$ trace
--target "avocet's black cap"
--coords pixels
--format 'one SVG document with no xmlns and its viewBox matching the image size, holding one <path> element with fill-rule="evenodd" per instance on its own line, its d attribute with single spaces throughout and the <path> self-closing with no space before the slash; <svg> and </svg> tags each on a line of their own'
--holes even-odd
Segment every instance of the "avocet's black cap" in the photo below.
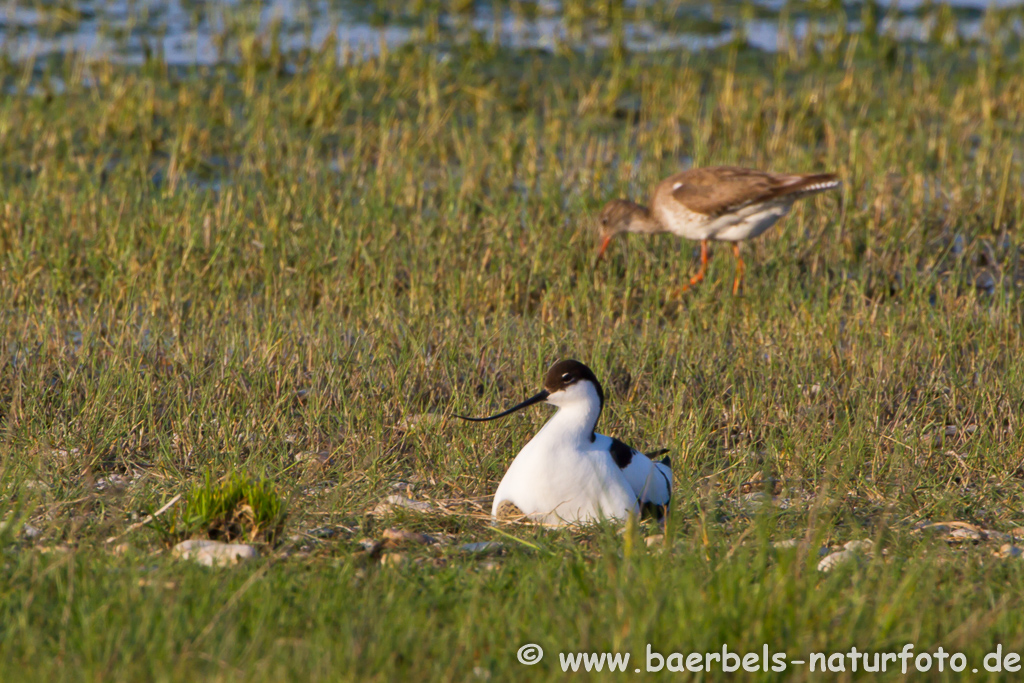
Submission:
<svg viewBox="0 0 1024 683">
<path fill-rule="evenodd" d="M 548 369 L 544 381 L 544 389 L 551 394 L 561 391 L 578 382 L 584 380 L 590 381 L 594 385 L 603 407 L 604 398 L 603 391 L 600 383 L 589 367 L 574 359 L 568 359 L 557 362 Z"/>
</svg>

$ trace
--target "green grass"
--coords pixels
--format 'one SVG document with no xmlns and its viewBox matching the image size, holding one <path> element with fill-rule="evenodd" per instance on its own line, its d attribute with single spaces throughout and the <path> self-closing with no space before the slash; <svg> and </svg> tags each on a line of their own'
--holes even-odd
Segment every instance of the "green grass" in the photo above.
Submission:
<svg viewBox="0 0 1024 683">
<path fill-rule="evenodd" d="M 622 651 L 640 668 L 648 643 L 658 652 L 785 650 L 791 660 L 818 651 L 962 651 L 974 668 L 991 649 L 1023 652 L 1021 559 L 996 557 L 1002 540 L 955 544 L 914 531 L 919 521 L 962 520 L 1005 534 L 1024 524 L 1021 226 L 1024 222 L 1024 57 L 999 31 L 1014 15 L 992 12 L 983 21 L 990 40 L 961 44 L 902 44 L 883 34 L 841 32 L 766 56 L 738 45 L 692 54 L 610 51 L 512 51 L 480 41 L 431 43 L 429 38 L 375 58 L 338 65 L 333 49 L 288 55 L 251 46 L 220 66 L 172 70 L 156 56 L 137 68 L 69 57 L 1 65 L 0 204 L 0 518 L 0 680 L 528 680 L 561 678 L 557 652 Z M 609 396 L 600 429 L 640 448 L 670 448 L 676 475 L 674 507 L 662 547 L 642 541 L 659 530 L 491 528 L 486 520 L 491 495 L 512 457 L 549 414 L 544 407 L 487 426 L 452 421 L 451 413 L 485 415 L 537 391 L 545 367 L 566 356 L 591 365 Z M 644 198 L 651 184 L 690 162 L 840 173 L 844 190 L 800 203 L 786 220 L 744 248 L 749 268 L 743 295 L 730 295 L 733 265 L 727 249 L 716 250 L 705 284 L 679 298 L 675 293 L 696 268 L 692 245 L 669 236 L 618 239 L 598 265 L 591 217 L 610 197 Z M 208 534 L 218 479 L 232 473 L 263 486 L 264 506 L 285 523 L 255 562 L 218 570 L 174 560 L 166 550 L 167 524 L 194 524 L 196 536 Z M 816 571 L 820 548 L 868 538 L 875 554 L 825 574 Z M 367 549 L 389 527 L 425 532 L 439 543 Z M 431 503 L 435 512 L 373 509 L 396 492 Z M 515 661 L 523 643 L 540 643 L 547 656 L 533 668 Z M 460 547 L 476 540 L 503 543 L 498 555 L 473 554 Z M 139 524 L 181 493 L 181 498 L 152 523 Z M 793 668 L 773 679 L 821 677 Z M 770 543 L 795 538 L 803 544 L 782 550 Z"/>
<path fill-rule="evenodd" d="M 254 481 L 233 472 L 218 481 L 208 472 L 201 480 L 194 483 L 181 507 L 180 515 L 172 515 L 169 523 L 160 517 L 161 510 L 152 511 L 153 527 L 161 531 L 169 542 L 196 536 L 227 542 L 243 540 L 275 543 L 286 521 L 285 502 L 275 489 L 272 483 L 265 479 Z"/>
</svg>

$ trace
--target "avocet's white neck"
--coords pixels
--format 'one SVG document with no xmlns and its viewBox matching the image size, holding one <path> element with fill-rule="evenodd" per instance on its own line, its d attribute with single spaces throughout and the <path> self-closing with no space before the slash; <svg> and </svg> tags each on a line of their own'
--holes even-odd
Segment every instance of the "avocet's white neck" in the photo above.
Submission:
<svg viewBox="0 0 1024 683">
<path fill-rule="evenodd" d="M 561 439 L 576 442 L 591 442 L 601 410 L 601 400 L 593 384 L 588 381 L 581 381 L 565 389 L 552 394 L 546 401 L 559 408 L 555 415 L 547 422 L 541 431 L 550 434 L 557 433 Z"/>
</svg>

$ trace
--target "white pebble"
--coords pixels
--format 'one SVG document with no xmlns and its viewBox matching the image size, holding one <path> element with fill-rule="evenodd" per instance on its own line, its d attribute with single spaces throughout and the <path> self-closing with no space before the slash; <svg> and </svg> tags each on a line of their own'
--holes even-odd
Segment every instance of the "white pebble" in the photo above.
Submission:
<svg viewBox="0 0 1024 683">
<path fill-rule="evenodd" d="M 259 556 L 258 551 L 252 546 L 245 544 L 224 543 L 217 541 L 197 539 L 182 542 L 176 545 L 172 551 L 173 555 L 181 559 L 190 559 L 206 566 L 223 566 L 236 564 L 245 560 L 253 559 Z"/>
</svg>

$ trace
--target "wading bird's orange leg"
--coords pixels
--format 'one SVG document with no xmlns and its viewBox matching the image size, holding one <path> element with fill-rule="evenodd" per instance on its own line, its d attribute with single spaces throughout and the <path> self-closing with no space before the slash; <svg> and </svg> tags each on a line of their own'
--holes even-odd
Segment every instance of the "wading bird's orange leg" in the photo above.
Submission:
<svg viewBox="0 0 1024 683">
<path fill-rule="evenodd" d="M 684 292 L 689 290 L 689 289 L 703 280 L 705 276 L 708 262 L 708 244 L 707 240 L 701 240 L 701 264 L 697 273 L 690 279 L 689 284 L 683 286 L 681 291 Z"/>
<path fill-rule="evenodd" d="M 739 242 L 735 242 L 733 245 L 733 252 L 737 261 L 736 274 L 733 287 L 733 295 L 739 294 L 738 293 L 743 276 L 745 272 L 745 264 L 740 254 Z"/>
</svg>

